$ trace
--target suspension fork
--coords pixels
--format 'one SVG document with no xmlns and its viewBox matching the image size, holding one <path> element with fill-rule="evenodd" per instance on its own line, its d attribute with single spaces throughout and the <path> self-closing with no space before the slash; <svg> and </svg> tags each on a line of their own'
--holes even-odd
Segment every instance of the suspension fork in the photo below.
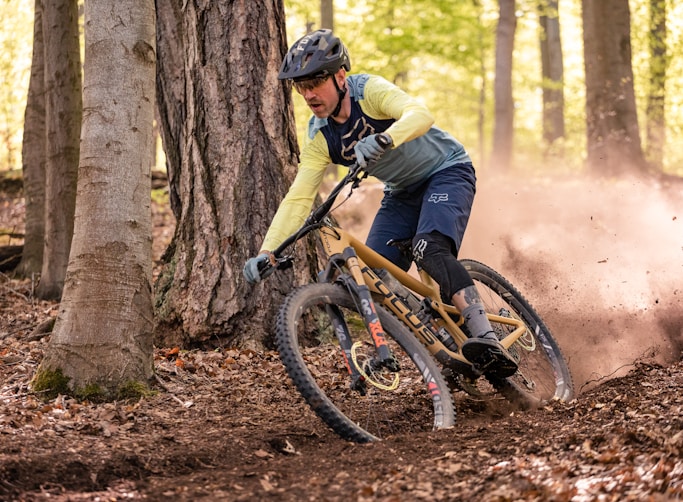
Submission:
<svg viewBox="0 0 683 502">
<path fill-rule="evenodd" d="M 377 355 L 376 364 L 392 371 L 398 371 L 398 363 L 387 344 L 386 334 L 380 322 L 370 290 L 365 282 L 358 258 L 355 251 L 352 247 L 346 247 L 340 257 L 332 257 L 329 264 L 344 262 L 349 273 L 337 277 L 358 301 L 358 310 L 362 317 L 365 325 L 371 336 Z M 350 363 L 353 341 L 339 309 L 331 305 L 328 309 L 335 331 L 346 360 L 346 364 L 355 382 L 356 375 L 360 376 L 357 369 Z M 324 274 L 324 279 L 330 280 L 332 274 L 330 264 Z"/>
<path fill-rule="evenodd" d="M 339 342 L 345 365 L 351 377 L 350 389 L 358 390 L 364 396 L 365 390 L 364 378 L 356 366 L 351 361 L 353 360 L 352 347 L 353 343 L 351 337 L 348 327 L 338 306 L 327 304 L 325 309 L 332 322 L 335 334 Z"/>
</svg>

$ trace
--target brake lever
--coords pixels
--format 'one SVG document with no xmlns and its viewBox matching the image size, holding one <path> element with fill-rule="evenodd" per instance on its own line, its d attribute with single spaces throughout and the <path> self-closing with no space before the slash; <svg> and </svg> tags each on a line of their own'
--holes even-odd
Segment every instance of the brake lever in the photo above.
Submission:
<svg viewBox="0 0 683 502">
<path fill-rule="evenodd" d="M 293 256 L 289 255 L 290 256 L 278 257 L 271 256 L 271 259 L 274 258 L 274 263 L 270 260 L 260 263 L 257 266 L 258 271 L 260 276 L 262 280 L 268 277 L 277 270 L 285 270 L 293 267 L 293 263 L 294 259 Z"/>
<path fill-rule="evenodd" d="M 286 270 L 293 267 L 293 262 L 294 260 L 292 256 L 287 256 L 285 257 L 279 258 L 276 260 L 278 264 L 274 267 L 279 270 Z"/>
</svg>

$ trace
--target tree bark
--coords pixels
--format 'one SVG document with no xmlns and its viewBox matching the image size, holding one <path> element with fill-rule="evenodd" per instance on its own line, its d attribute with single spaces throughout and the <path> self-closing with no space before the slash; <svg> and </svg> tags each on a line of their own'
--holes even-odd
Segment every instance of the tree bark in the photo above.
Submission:
<svg viewBox="0 0 683 502">
<path fill-rule="evenodd" d="M 295 173 L 297 143 L 289 84 L 277 80 L 278 70 L 287 48 L 283 0 L 239 2 L 183 2 L 179 0 L 157 0 L 159 63 L 157 85 L 162 138 L 167 157 L 172 206 L 177 222 L 175 234 L 163 259 L 165 263 L 156 287 L 157 340 L 162 344 L 179 343 L 185 345 L 205 343 L 244 345 L 254 340 L 262 344 L 272 332 L 274 316 L 282 297 L 295 284 L 292 273 L 277 273 L 264 283 L 252 288 L 241 275 L 245 260 L 257 253 L 268 226 Z"/>
<path fill-rule="evenodd" d="M 512 86 L 513 47 L 516 27 L 515 0 L 499 0 L 499 17 L 496 32 L 495 76 L 494 85 L 494 99 L 495 105 L 492 154 L 490 161 L 493 169 L 504 172 L 510 169 L 512 162 L 514 110 L 514 103 Z"/>
<path fill-rule="evenodd" d="M 333 0 L 320 0 L 321 24 L 321 28 L 326 28 L 334 31 L 334 13 Z"/>
<path fill-rule="evenodd" d="M 42 0 L 35 0 L 34 11 L 34 29 L 32 62 L 24 121 L 24 130 L 22 144 L 22 166 L 25 203 L 25 236 L 21 260 L 16 269 L 16 274 L 26 277 L 41 273 L 44 247 L 45 223 L 45 172 L 46 150 L 45 95 L 44 48 L 43 39 Z"/>
<path fill-rule="evenodd" d="M 587 165 L 590 170 L 607 176 L 618 175 L 632 170 L 644 171 L 646 167 L 641 147 L 636 108 L 631 57 L 630 24 L 630 14 L 628 0 L 582 0 L 582 12 L 584 31 L 584 51 L 586 86 Z"/>
<path fill-rule="evenodd" d="M 667 52 L 666 0 L 650 0 L 650 28 L 649 32 L 650 72 L 650 85 L 648 90 L 646 116 L 647 121 L 646 132 L 647 136 L 646 143 L 646 158 L 656 170 L 662 171 L 664 161 L 664 151 L 666 140 L 666 118 L 665 113 L 666 91 L 666 77 L 668 61 Z"/>
<path fill-rule="evenodd" d="M 541 53 L 543 88 L 543 137 L 547 144 L 551 145 L 557 140 L 565 137 L 563 78 L 563 57 L 560 33 L 560 28 L 558 0 L 542 0 L 540 13 L 541 41 L 540 45 Z"/>
<path fill-rule="evenodd" d="M 44 247 L 41 277 L 36 293 L 41 299 L 60 299 L 63 289 L 73 230 L 82 110 L 82 94 L 77 0 L 55 0 L 45 2 L 43 6 L 43 29 L 45 52 L 46 134 L 46 174 L 45 197 L 46 202 Z"/>
<path fill-rule="evenodd" d="M 155 23 L 153 0 L 89 0 L 85 5 L 84 115 L 73 243 L 61 305 L 47 352 L 39 371 L 60 369 L 76 393 L 95 385 L 99 393 L 110 398 L 130 382 L 147 382 L 153 375 L 153 336 L 151 222 L 151 173 L 155 92 Z"/>
</svg>

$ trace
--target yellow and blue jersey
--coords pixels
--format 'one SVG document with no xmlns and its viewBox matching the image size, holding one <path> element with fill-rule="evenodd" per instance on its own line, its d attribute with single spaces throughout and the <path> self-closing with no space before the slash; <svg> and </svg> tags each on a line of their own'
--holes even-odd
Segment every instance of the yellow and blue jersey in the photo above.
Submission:
<svg viewBox="0 0 683 502">
<path fill-rule="evenodd" d="M 266 235 L 261 249 L 272 250 L 299 228 L 309 213 L 327 167 L 331 163 L 348 166 L 355 162 L 354 147 L 359 140 L 369 135 L 385 132 L 391 136 L 394 145 L 370 168 L 370 174 L 386 184 L 388 190 L 398 190 L 420 183 L 446 167 L 472 161 L 462 144 L 446 132 L 433 125 L 433 117 L 425 105 L 407 94 L 398 87 L 379 76 L 360 74 L 346 77 L 351 103 L 350 118 L 340 125 L 331 119 L 320 119 L 313 116 L 309 123 L 308 132 L 301 150 L 299 169 L 293 183 L 278 210 Z"/>
</svg>

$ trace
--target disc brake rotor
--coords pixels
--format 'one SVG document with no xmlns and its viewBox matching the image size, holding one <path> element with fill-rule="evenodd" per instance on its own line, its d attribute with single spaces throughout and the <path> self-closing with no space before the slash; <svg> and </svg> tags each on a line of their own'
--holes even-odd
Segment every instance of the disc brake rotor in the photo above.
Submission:
<svg viewBox="0 0 683 502">
<path fill-rule="evenodd" d="M 398 387 L 399 379 L 398 373 L 389 371 L 385 368 L 376 368 L 373 363 L 374 359 L 371 355 L 359 350 L 363 345 L 361 342 L 355 342 L 352 346 L 351 351 L 352 361 L 355 366 L 363 377 L 366 382 L 382 390 L 394 390 Z"/>
</svg>

